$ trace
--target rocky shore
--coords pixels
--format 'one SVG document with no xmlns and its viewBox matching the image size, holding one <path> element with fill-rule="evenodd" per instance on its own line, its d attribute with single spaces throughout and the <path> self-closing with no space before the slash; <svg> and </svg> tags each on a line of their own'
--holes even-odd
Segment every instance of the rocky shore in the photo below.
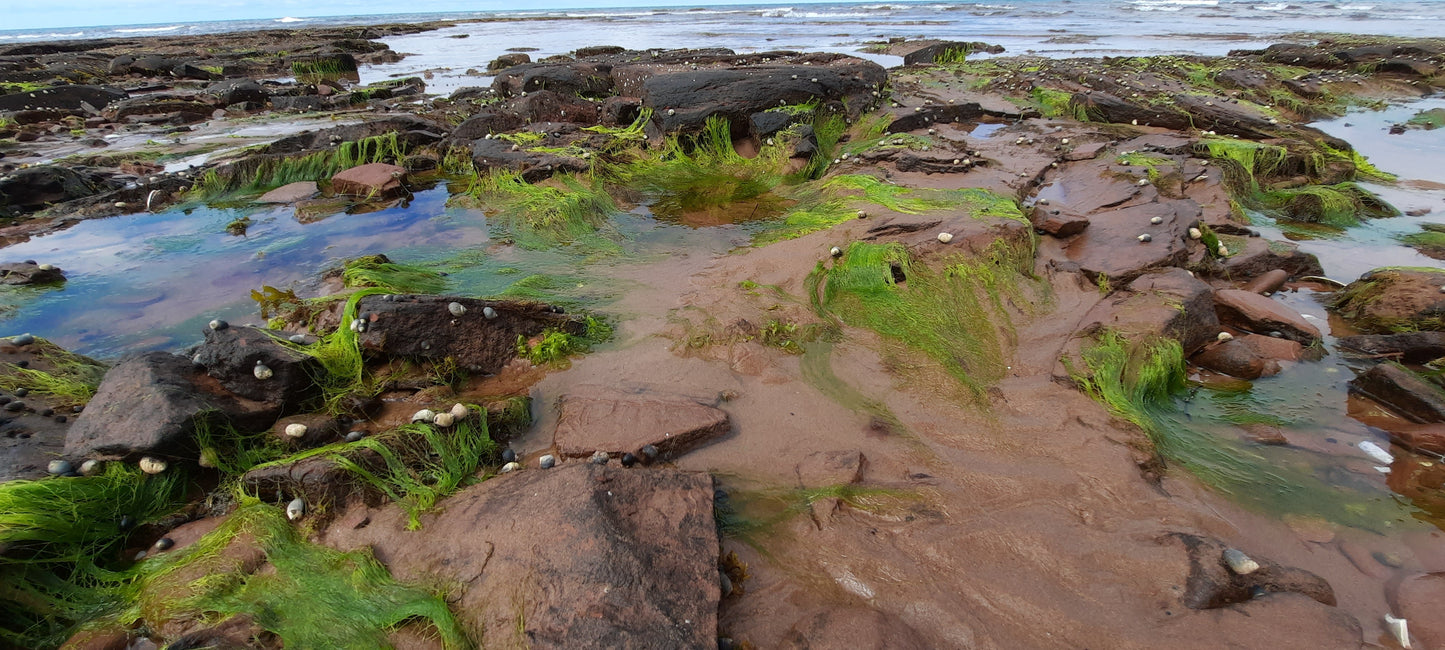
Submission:
<svg viewBox="0 0 1445 650">
<path fill-rule="evenodd" d="M 1445 452 L 1445 393 L 1431 363 L 1445 356 L 1445 270 L 1384 267 L 1340 288 L 1295 243 L 1264 238 L 1248 214 L 1338 228 L 1402 212 L 1358 183 L 1393 179 L 1308 121 L 1376 102 L 1426 97 L 1444 87 L 1445 42 L 1316 38 L 1218 57 L 1055 59 L 1003 56 L 989 44 L 898 40 L 873 46 L 906 61 L 892 70 L 849 54 L 588 48 L 534 62 L 524 52 L 467 64 L 493 73 L 491 84 L 435 98 L 418 76 L 360 86 L 357 67 L 401 58 L 379 38 L 437 28 L 428 24 L 12 46 L 0 50 L 0 230 L 6 246 L 97 218 L 215 204 L 291 204 L 298 221 L 398 206 L 441 182 L 507 232 L 498 245 L 519 250 L 580 249 L 629 207 L 694 227 L 751 222 L 755 245 L 699 263 L 682 256 L 645 268 L 660 292 L 633 317 L 562 305 L 551 295 L 445 296 L 443 274 L 376 255 L 346 261 L 327 275 L 318 297 L 265 286 L 254 292 L 265 327 L 211 321 L 197 346 L 98 362 L 27 334 L 1 340 L 0 489 L 0 645 L 19 647 L 555 647 L 559 648 L 1250 647 L 1271 643 L 1316 648 L 1445 644 L 1439 455 Z M 1333 346 L 1359 361 L 1350 412 L 1396 443 L 1376 456 L 1394 490 L 1424 509 L 1422 530 L 1333 495 L 1312 469 L 1270 464 L 1267 449 L 1317 445 L 1284 436 L 1270 412 L 1236 418 L 1238 438 L 1212 437 L 1171 420 L 1183 391 L 1240 391 L 1323 356 L 1327 334 L 1286 297 L 1320 293 L 1335 316 Z M 2 260 L 5 285 L 60 286 L 68 260 Z M 1300 497 L 1272 512 L 1261 493 Z M 622 329 L 627 343 L 592 351 Z M 1368 464 L 1346 483 L 1378 478 Z"/>
</svg>

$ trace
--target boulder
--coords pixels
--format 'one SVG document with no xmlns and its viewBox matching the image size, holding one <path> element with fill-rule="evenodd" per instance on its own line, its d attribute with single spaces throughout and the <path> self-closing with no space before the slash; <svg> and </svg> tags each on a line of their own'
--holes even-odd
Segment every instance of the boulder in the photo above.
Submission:
<svg viewBox="0 0 1445 650">
<path fill-rule="evenodd" d="M 0 284 L 9 285 L 26 285 L 58 283 L 64 281 L 65 277 L 61 269 L 53 266 L 42 269 L 42 265 L 26 262 L 12 263 L 0 263 Z"/>
<path fill-rule="evenodd" d="M 1292 592 L 1307 596 L 1324 605 L 1336 606 L 1336 598 L 1329 583 L 1319 576 L 1300 568 L 1285 567 L 1263 558 L 1250 556 L 1260 567 L 1256 570 L 1242 576 L 1231 570 L 1223 556 L 1226 546 L 1218 540 L 1182 533 L 1174 533 L 1166 536 L 1166 540 L 1181 544 L 1188 553 L 1190 572 L 1186 580 L 1183 604 L 1191 609 L 1216 609 L 1250 601 L 1259 593 L 1273 593 Z"/>
<path fill-rule="evenodd" d="M 1338 293 L 1331 302 L 1331 306 L 1356 329 L 1367 334 L 1382 334 L 1400 331 L 1440 331 L 1445 329 L 1445 270 L 1421 268 L 1384 268 L 1370 271 Z"/>
<path fill-rule="evenodd" d="M 250 79 L 233 79 L 218 82 L 207 87 L 204 93 L 216 98 L 218 105 L 227 106 L 243 102 L 250 102 L 258 104 L 265 104 L 269 98 L 269 94 L 257 82 Z"/>
<path fill-rule="evenodd" d="M 513 149 L 514 145 L 502 139 L 481 139 L 473 142 L 470 149 L 473 162 L 478 169 L 486 169 L 498 167 L 518 172 L 527 182 L 536 182 L 560 173 L 585 171 L 589 166 L 583 159 L 556 155 L 551 153 L 527 151 L 520 148 Z"/>
<path fill-rule="evenodd" d="M 1219 319 L 1222 323 L 1248 331 L 1259 333 L 1280 332 L 1285 337 L 1305 345 L 1312 345 L 1322 340 L 1319 329 L 1307 321 L 1303 316 L 1281 303 L 1258 293 L 1234 289 L 1225 289 L 1215 292 L 1215 304 Z"/>
<path fill-rule="evenodd" d="M 498 57 L 489 63 L 487 67 L 488 71 L 497 71 L 532 62 L 531 57 L 525 53 L 507 53 Z"/>
<path fill-rule="evenodd" d="M 549 306 L 537 303 L 419 295 L 374 295 L 361 298 L 358 303 L 358 313 L 366 325 L 358 340 L 364 352 L 385 357 L 439 360 L 450 357 L 467 372 L 495 373 L 515 357 L 519 337 L 532 337 L 552 328 L 581 335 L 587 327 L 581 320 L 555 311 Z M 459 316 L 452 314 L 448 306 L 452 301 L 463 307 L 466 312 Z M 494 319 L 487 319 L 483 311 L 490 306 L 496 315 Z"/>
<path fill-rule="evenodd" d="M 1273 269 L 1249 281 L 1245 286 L 1241 287 L 1242 290 L 1263 295 L 1269 295 L 1280 289 L 1289 278 L 1289 272 L 1282 269 Z"/>
<path fill-rule="evenodd" d="M 504 104 L 503 110 L 509 110 L 521 118 L 526 123 L 553 122 L 562 123 L 597 124 L 599 117 L 599 109 L 597 103 L 575 95 L 566 95 L 548 90 L 542 90 L 512 99 Z"/>
<path fill-rule="evenodd" d="M 207 374 L 216 379 L 230 392 L 245 398 L 271 404 L 283 413 L 298 412 L 304 404 L 320 395 L 320 390 L 313 379 L 324 371 L 318 360 L 281 343 L 269 331 L 253 327 L 232 326 L 221 330 L 204 329 L 205 340 L 196 351 L 194 360 L 204 367 Z M 262 379 L 255 376 L 258 362 L 271 372 L 269 377 Z"/>
<path fill-rule="evenodd" d="M 1065 238 L 1081 233 L 1089 224 L 1088 218 L 1077 214 L 1065 213 L 1061 209 L 1036 207 L 1032 212 L 1030 220 L 1034 227 L 1057 238 Z"/>
<path fill-rule="evenodd" d="M 1445 648 L 1445 623 L 1440 614 L 1445 608 L 1445 572 L 1415 574 L 1402 580 L 1395 589 L 1390 600 L 1397 615 L 1407 620 L 1411 634 L 1422 647 L 1430 649 Z"/>
<path fill-rule="evenodd" d="M 577 458 L 588 457 L 598 450 L 618 458 L 624 453 L 636 453 L 647 444 L 656 447 L 660 459 L 675 458 L 730 432 L 730 423 L 727 412 L 682 396 L 653 393 L 634 393 L 600 387 L 576 387 L 558 399 L 558 418 L 553 440 L 558 452 L 564 457 Z"/>
<path fill-rule="evenodd" d="M 942 42 L 932 42 L 906 53 L 902 54 L 904 65 L 918 65 L 935 63 L 938 56 L 948 53 L 959 57 L 954 62 L 958 62 L 964 56 L 975 52 L 1000 53 L 1004 51 L 1004 47 L 981 42 L 946 41 Z"/>
<path fill-rule="evenodd" d="M 448 141 L 456 144 L 467 145 L 473 141 L 479 140 L 490 134 L 509 132 L 521 128 L 526 122 L 521 116 L 513 112 L 504 110 L 497 106 L 486 106 L 477 112 L 457 126 L 448 137 Z"/>
<path fill-rule="evenodd" d="M 277 421 L 271 430 L 271 435 L 285 445 L 294 448 L 311 448 L 340 441 L 345 433 L 342 423 L 338 418 L 324 413 L 312 413 L 283 418 Z M 293 436 L 287 432 L 292 425 L 300 425 L 306 428 L 302 436 Z"/>
<path fill-rule="evenodd" d="M 1254 334 L 1246 334 L 1227 341 L 1211 345 L 1194 356 L 1193 362 L 1203 367 L 1242 379 L 1252 380 L 1264 376 L 1273 376 L 1281 370 L 1280 361 L 1298 361 L 1303 356 L 1303 346 L 1295 341 Z"/>
<path fill-rule="evenodd" d="M 716 648 L 720 580 L 717 565 L 719 542 L 713 517 L 713 481 L 708 474 L 657 468 L 630 468 L 573 462 L 554 469 L 515 472 L 469 487 L 448 498 L 445 509 L 422 515 L 419 530 L 406 531 L 407 515 L 395 505 L 344 513 L 319 536 L 322 544 L 345 550 L 369 550 L 398 580 L 450 584 L 451 603 L 464 629 L 476 631 L 480 647 L 581 648 Z"/>
<path fill-rule="evenodd" d="M 335 505 L 357 490 L 356 475 L 329 456 L 316 455 L 285 463 L 259 466 L 248 471 L 239 479 L 248 494 L 255 494 L 264 499 L 276 499 L 278 494 L 282 495 L 278 500 L 282 501 L 300 496 L 311 506 Z M 360 449 L 351 454 L 353 461 L 363 466 L 381 466 L 380 457 L 372 450 Z"/>
<path fill-rule="evenodd" d="M 318 185 L 312 181 L 301 181 L 285 185 L 270 191 L 257 198 L 254 202 L 266 204 L 290 204 L 313 198 L 319 193 Z"/>
<path fill-rule="evenodd" d="M 66 433 L 65 455 L 75 461 L 91 457 L 117 458 L 131 460 L 143 455 L 190 459 L 196 458 L 195 431 L 202 418 L 227 417 L 244 428 L 268 425 L 276 413 L 260 404 L 232 396 L 194 367 L 190 360 L 170 353 L 156 351 L 125 359 L 107 373 L 84 412 Z"/>
<path fill-rule="evenodd" d="M 114 102 L 128 98 L 127 92 L 119 89 L 101 86 L 85 85 L 64 85 L 54 87 L 0 96 L 0 111 L 18 111 L 36 109 L 99 110 Z"/>
<path fill-rule="evenodd" d="M 405 195 L 407 191 L 403 182 L 406 176 L 406 170 L 399 166 L 383 163 L 368 163 L 339 172 L 331 178 L 331 188 L 335 193 L 362 197 L 369 199 L 384 199 L 395 198 Z"/>
<path fill-rule="evenodd" d="M 1230 257 L 1223 260 L 1223 273 L 1230 277 L 1255 277 L 1276 269 L 1285 270 L 1292 276 L 1316 276 L 1323 275 L 1323 270 L 1315 255 L 1298 250 L 1298 245 L 1293 242 L 1270 240 L 1260 237 L 1252 237 L 1245 240 L 1244 250 L 1233 251 Z"/>
<path fill-rule="evenodd" d="M 1350 384 L 1350 389 L 1390 408 L 1411 421 L 1418 423 L 1434 423 L 1445 422 L 1445 391 L 1429 381 L 1404 367 L 1394 363 L 1381 363 L 1360 374 Z"/>
<path fill-rule="evenodd" d="M 1339 347 L 1370 355 L 1395 356 L 1399 362 L 1414 364 L 1423 364 L 1445 357 L 1445 332 L 1428 332 L 1404 332 L 1396 334 L 1362 335 L 1343 337 L 1337 340 Z"/>
</svg>

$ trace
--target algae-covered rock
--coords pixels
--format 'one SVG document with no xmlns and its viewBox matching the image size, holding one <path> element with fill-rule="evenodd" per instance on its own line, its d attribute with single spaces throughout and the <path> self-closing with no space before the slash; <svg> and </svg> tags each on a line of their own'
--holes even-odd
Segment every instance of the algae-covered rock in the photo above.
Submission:
<svg viewBox="0 0 1445 650">
<path fill-rule="evenodd" d="M 1445 330 L 1445 270 L 1420 267 L 1390 267 L 1370 271 L 1338 293 L 1329 305 L 1356 329 L 1366 334 L 1382 334 L 1396 332 Z"/>
</svg>

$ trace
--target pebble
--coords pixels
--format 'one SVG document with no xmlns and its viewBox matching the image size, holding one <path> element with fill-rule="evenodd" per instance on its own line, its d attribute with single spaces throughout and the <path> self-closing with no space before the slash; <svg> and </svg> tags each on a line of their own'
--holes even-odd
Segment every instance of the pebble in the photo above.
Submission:
<svg viewBox="0 0 1445 650">
<path fill-rule="evenodd" d="M 350 431 L 345 435 L 344 440 L 347 442 L 356 442 L 360 440 L 365 436 L 364 432 L 360 431 Z"/>
<path fill-rule="evenodd" d="M 286 426 L 284 432 L 286 436 L 293 438 L 300 438 L 306 435 L 307 431 L 307 426 L 299 423 L 293 423 Z"/>
<path fill-rule="evenodd" d="M 1247 575 L 1260 569 L 1260 565 L 1254 560 L 1238 549 L 1230 548 L 1226 548 L 1223 553 L 1223 558 L 1231 571 L 1238 575 Z"/>
<path fill-rule="evenodd" d="M 122 531 L 129 531 L 134 525 L 134 519 L 129 515 L 123 515 L 118 522 L 118 528 Z"/>
<path fill-rule="evenodd" d="M 639 450 L 639 454 L 645 463 L 650 463 L 658 457 L 659 451 L 654 445 L 649 444 L 644 446 Z"/>
<path fill-rule="evenodd" d="M 484 307 L 483 312 L 484 317 L 489 320 L 497 318 L 498 314 L 492 307 L 488 306 L 489 307 Z"/>
<path fill-rule="evenodd" d="M 1147 233 L 1137 236 L 1138 241 L 1145 243 L 1152 241 L 1152 236 Z"/>
<path fill-rule="evenodd" d="M 289 520 L 295 521 L 303 517 L 306 511 L 306 504 L 303 498 L 298 497 L 289 502 L 286 508 L 286 515 Z"/>
<path fill-rule="evenodd" d="M 589 462 L 598 465 L 605 465 L 610 461 L 610 457 L 605 451 L 598 450 L 590 457 Z"/>
<path fill-rule="evenodd" d="M 306 344 L 306 336 L 303 334 L 297 334 L 292 336 L 288 340 L 293 343 L 298 344 Z"/>
<path fill-rule="evenodd" d="M 945 244 L 950 243 L 953 239 L 953 234 L 946 232 L 942 232 L 937 235 L 937 240 L 941 243 Z"/>
<path fill-rule="evenodd" d="M 18 335 L 11 338 L 11 343 L 17 346 L 24 346 L 29 345 L 35 342 L 35 337 L 28 333 Z"/>
<path fill-rule="evenodd" d="M 90 459 L 81 463 L 79 470 L 83 476 L 92 476 L 100 473 L 103 468 L 103 464 L 101 461 Z"/>
<path fill-rule="evenodd" d="M 549 455 L 543 455 L 539 460 L 539 467 L 542 469 L 550 469 L 556 465 L 556 459 L 553 455 L 547 454 Z"/>
<path fill-rule="evenodd" d="M 726 572 L 719 571 L 720 581 L 721 597 L 726 598 L 732 594 L 733 590 L 732 582 Z"/>
<path fill-rule="evenodd" d="M 22 398 L 27 397 L 29 393 L 29 389 L 24 387 L 19 387 L 13 391 L 15 397 Z"/>
<path fill-rule="evenodd" d="M 631 467 L 635 465 L 639 462 L 637 457 L 631 453 L 624 453 L 621 458 L 620 461 L 623 467 Z"/>
<path fill-rule="evenodd" d="M 167 464 L 164 460 L 149 456 L 145 456 L 139 462 L 139 466 L 141 470 L 147 474 L 155 475 L 164 472 L 167 468 Z"/>
<path fill-rule="evenodd" d="M 502 460 L 506 463 L 510 463 L 515 461 L 517 457 L 515 452 L 509 448 L 504 450 L 501 455 Z"/>
<path fill-rule="evenodd" d="M 1232 334 L 1228 332 L 1220 332 L 1217 336 L 1217 340 L 1221 342 L 1226 342 L 1234 339 Z"/>
<path fill-rule="evenodd" d="M 15 400 L 4 405 L 4 410 L 13 412 L 17 412 L 24 409 L 26 405 L 23 401 Z"/>
<path fill-rule="evenodd" d="M 467 312 L 466 307 L 460 303 L 456 302 L 450 302 L 447 307 L 449 312 L 454 316 L 462 316 Z"/>
<path fill-rule="evenodd" d="M 48 473 L 52 475 L 62 475 L 71 473 L 73 468 L 70 462 L 63 459 L 57 459 L 49 462 L 47 469 Z"/>
<path fill-rule="evenodd" d="M 154 547 L 157 551 L 164 551 L 174 547 L 174 541 L 170 538 L 166 537 L 162 537 L 155 542 Z"/>
<path fill-rule="evenodd" d="M 208 325 L 210 329 L 217 331 L 226 329 L 229 325 L 226 321 L 219 319 L 215 319 L 210 321 Z"/>
<path fill-rule="evenodd" d="M 500 468 L 499 473 L 503 474 L 512 472 L 520 469 L 521 465 L 516 462 L 507 462 Z"/>
</svg>

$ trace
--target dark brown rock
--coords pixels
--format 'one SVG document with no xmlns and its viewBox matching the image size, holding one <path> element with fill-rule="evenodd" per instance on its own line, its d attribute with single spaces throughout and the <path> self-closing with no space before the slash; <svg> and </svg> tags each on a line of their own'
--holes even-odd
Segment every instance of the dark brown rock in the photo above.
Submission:
<svg viewBox="0 0 1445 650">
<path fill-rule="evenodd" d="M 87 108 L 91 110 L 99 110 L 116 101 L 124 99 L 128 96 L 125 91 L 110 87 L 74 84 L 69 84 L 25 92 L 0 95 L 0 111 L 18 111 L 34 109 L 60 109 L 79 110 Z"/>
<path fill-rule="evenodd" d="M 555 155 L 550 153 L 528 151 L 499 138 L 475 140 L 471 146 L 471 153 L 474 165 L 481 170 L 496 167 L 509 169 L 520 173 L 527 182 L 537 182 L 558 173 L 585 171 L 589 166 L 583 159 Z"/>
<path fill-rule="evenodd" d="M 568 95 L 576 95 L 592 97 L 603 97 L 613 93 L 612 63 L 592 61 L 568 61 L 557 63 L 527 63 L 506 68 L 497 74 L 492 85 L 493 89 L 504 97 L 518 96 L 525 92 L 548 90 Z"/>
<path fill-rule="evenodd" d="M 583 648 L 715 648 L 720 575 L 716 563 L 719 545 L 713 514 L 713 483 L 710 475 L 659 468 L 631 468 L 575 463 L 553 469 L 514 472 L 468 488 L 447 499 L 446 509 L 423 515 L 420 530 L 406 531 L 407 515 L 394 505 L 342 514 L 321 536 L 322 543 L 341 549 L 369 549 L 399 580 L 441 580 L 452 587 L 452 604 L 464 629 L 480 631 L 480 647 Z"/>
<path fill-rule="evenodd" d="M 396 198 L 407 193 L 404 183 L 407 171 L 401 167 L 384 163 L 370 163 L 348 169 L 338 173 L 331 178 L 332 190 L 337 193 L 376 199 Z"/>
<path fill-rule="evenodd" d="M 1291 276 L 1300 276 L 1323 275 L 1323 270 L 1317 258 L 1312 254 L 1298 250 L 1298 245 L 1291 242 L 1266 240 L 1260 236 L 1247 239 L 1243 251 L 1236 251 L 1223 262 L 1223 270 L 1229 277 L 1255 277 L 1276 269 L 1286 270 Z"/>
<path fill-rule="evenodd" d="M 1070 213 L 1065 213 L 1055 208 L 1036 208 L 1032 211 L 1031 222 L 1035 228 L 1056 237 L 1065 238 L 1082 232 L 1089 224 L 1088 218 Z"/>
<path fill-rule="evenodd" d="M 1263 558 L 1251 556 L 1261 567 L 1246 575 L 1234 574 L 1222 557 L 1227 546 L 1217 540 L 1183 533 L 1173 533 L 1165 538 L 1183 545 L 1189 556 L 1190 572 L 1185 584 L 1184 605 L 1192 609 L 1215 609 L 1249 601 L 1256 597 L 1258 591 L 1265 594 L 1290 592 L 1302 594 L 1328 606 L 1336 606 L 1336 599 L 1330 584 L 1322 578 L 1306 570 L 1282 566 Z"/>
<path fill-rule="evenodd" d="M 1434 423 L 1445 422 L 1445 392 L 1439 387 L 1402 366 L 1392 363 L 1381 363 L 1360 374 L 1350 384 L 1351 390 L 1356 391 L 1396 411 L 1401 415 L 1416 423 Z"/>
<path fill-rule="evenodd" d="M 213 84 L 205 89 L 205 93 L 216 98 L 217 103 L 222 106 L 226 106 L 243 102 L 252 102 L 258 104 L 264 104 L 269 98 L 269 94 L 256 82 L 250 79 L 230 79 Z"/>
<path fill-rule="evenodd" d="M 771 65 L 748 68 L 692 70 L 652 75 L 644 81 L 639 96 L 645 106 L 653 109 L 655 123 L 665 132 L 700 131 L 708 117 L 724 117 L 737 128 L 746 128 L 751 114 L 783 104 L 841 101 L 852 111 L 860 112 L 877 101 L 873 95 L 888 79 L 883 67 L 869 61 L 846 56 L 809 65 Z M 891 128 L 898 130 L 908 129 L 895 123 Z"/>
<path fill-rule="evenodd" d="M 504 70 L 508 68 L 533 62 L 528 54 L 518 52 L 516 53 L 508 53 L 501 55 L 489 63 L 487 67 L 488 71 L 493 71 Z"/>
<path fill-rule="evenodd" d="M 320 391 L 314 380 L 323 370 L 316 358 L 286 346 L 268 331 L 257 328 L 237 326 L 219 330 L 205 328 L 205 341 L 197 350 L 195 358 L 211 377 L 215 378 L 230 392 L 248 399 L 274 404 L 281 412 L 297 412 L 307 402 L 319 396 Z M 258 361 L 272 372 L 268 379 L 259 379 L 255 374 Z"/>
<path fill-rule="evenodd" d="M 1004 51 L 1003 47 L 980 42 L 945 41 L 939 42 L 927 41 L 909 42 L 910 45 L 915 43 L 921 46 L 901 54 L 904 60 L 904 65 L 914 65 L 933 64 L 938 56 L 946 53 L 955 55 L 960 54 L 967 55 L 975 52 L 1000 53 Z"/>
<path fill-rule="evenodd" d="M 537 303 L 438 296 L 406 295 L 384 296 L 374 295 L 359 299 L 358 312 L 367 325 L 359 340 L 364 352 L 389 358 L 434 359 L 453 358 L 461 368 L 470 372 L 495 373 L 515 357 L 518 337 L 532 337 L 552 328 L 575 334 L 584 334 L 585 324 L 578 319 L 556 312 L 549 306 Z M 449 305 L 453 301 L 465 308 L 465 314 L 457 317 L 449 312 Z M 490 306 L 498 316 L 487 320 L 483 311 Z"/>
<path fill-rule="evenodd" d="M 118 187 L 118 183 L 89 172 L 51 165 L 40 165 L 17 170 L 0 178 L 0 217 L 13 216 L 40 210 L 51 205 L 91 196 Z"/>
<path fill-rule="evenodd" d="M 134 459 L 146 454 L 189 459 L 196 457 L 195 431 L 200 418 L 227 417 L 244 428 L 268 425 L 276 416 L 276 411 L 268 406 L 231 395 L 195 367 L 189 359 L 158 351 L 125 359 L 107 373 L 84 412 L 68 430 L 64 455 L 74 460 L 95 457 Z"/>
<path fill-rule="evenodd" d="M 633 393 L 600 387 L 579 387 L 562 396 L 558 402 L 559 414 L 553 443 L 563 457 L 579 458 L 587 457 L 600 450 L 618 458 L 624 453 L 635 453 L 647 444 L 657 447 L 659 459 L 676 458 L 729 432 L 730 424 L 727 412 L 682 396 L 652 393 Z"/>
<path fill-rule="evenodd" d="M 1422 364 L 1445 357 L 1445 332 L 1428 332 L 1404 332 L 1396 334 L 1362 335 L 1343 337 L 1336 341 L 1340 347 L 1369 355 L 1392 356 L 1399 361 L 1412 364 Z"/>
<path fill-rule="evenodd" d="M 1216 309 L 1221 322 L 1247 331 L 1267 334 L 1273 331 L 1281 332 L 1285 337 L 1305 345 L 1313 345 L 1321 340 L 1320 331 L 1302 316 L 1282 303 L 1256 293 L 1233 289 L 1226 289 L 1215 292 Z"/>
<path fill-rule="evenodd" d="M 356 475 L 330 456 L 318 455 L 287 463 L 263 466 L 247 471 L 239 480 L 248 493 L 257 495 L 263 499 L 284 502 L 292 498 L 301 497 L 311 506 L 341 504 L 351 494 L 363 491 L 357 480 Z M 361 449 L 347 453 L 347 458 L 363 467 L 377 469 L 383 466 L 380 456 L 371 450 Z"/>
<path fill-rule="evenodd" d="M 271 435 L 283 443 L 294 448 L 310 448 L 340 441 L 344 432 L 343 424 L 336 418 L 323 412 L 286 417 L 278 420 L 271 429 Z M 306 427 L 302 436 L 291 436 L 286 432 L 291 425 L 300 425 Z"/>
<path fill-rule="evenodd" d="M 1423 424 L 1390 423 L 1386 429 L 1392 441 L 1400 445 L 1420 452 L 1441 455 L 1445 455 L 1445 423 L 1436 422 Z"/>
</svg>

